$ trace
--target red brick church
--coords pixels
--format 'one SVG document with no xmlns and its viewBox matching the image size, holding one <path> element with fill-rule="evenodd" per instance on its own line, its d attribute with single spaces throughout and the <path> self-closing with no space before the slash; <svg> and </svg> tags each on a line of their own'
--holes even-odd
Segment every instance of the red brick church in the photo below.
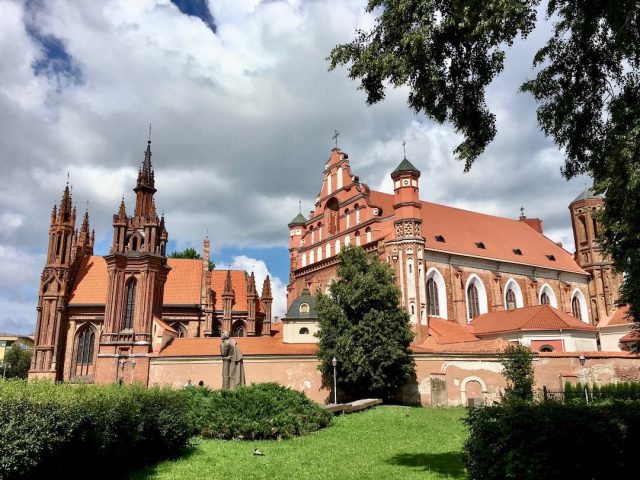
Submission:
<svg viewBox="0 0 640 480">
<path fill-rule="evenodd" d="M 88 211 L 84 215 L 80 231 L 76 229 L 76 211 L 69 186 L 65 187 L 60 204 L 54 207 L 51 215 L 47 259 L 41 278 L 37 315 L 34 352 L 30 376 L 60 380 L 109 382 L 118 381 L 148 381 L 149 359 L 172 338 L 218 336 L 227 329 L 236 337 L 270 335 L 272 298 L 270 281 L 268 276 L 259 292 L 253 275 L 243 271 L 208 270 L 210 241 L 205 239 L 203 259 L 199 260 L 166 258 L 168 236 L 164 216 L 158 216 L 154 198 L 156 192 L 151 147 L 149 141 L 134 191 L 136 196 L 133 215 L 128 217 L 124 197 L 113 219 L 113 240 L 109 255 L 97 256 L 93 254 L 95 234 L 90 229 Z"/>
</svg>

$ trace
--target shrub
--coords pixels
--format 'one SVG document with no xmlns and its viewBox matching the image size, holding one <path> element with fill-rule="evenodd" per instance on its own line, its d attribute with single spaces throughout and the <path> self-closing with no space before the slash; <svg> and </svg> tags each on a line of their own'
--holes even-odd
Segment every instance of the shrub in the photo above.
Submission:
<svg viewBox="0 0 640 480">
<path fill-rule="evenodd" d="M 135 467 L 179 454 L 186 445 L 193 432 L 182 393 L 166 389 L 131 386 L 58 385 L 48 382 L 32 382 L 11 381 L 0 384 L 0 416 L 4 424 L 0 432 L 0 477 L 5 479 L 20 478 L 36 478 L 53 475 L 68 478 L 87 476 L 111 477 Z"/>
<path fill-rule="evenodd" d="M 533 400 L 534 371 L 533 366 L 533 353 L 529 347 L 518 344 L 510 344 L 504 351 L 501 357 L 501 361 L 503 368 L 503 372 L 508 384 L 505 390 L 504 399 L 507 401 L 529 401 Z"/>
<path fill-rule="evenodd" d="M 564 391 L 564 397 L 565 401 L 586 401 L 586 396 L 592 401 L 599 402 L 605 402 L 615 400 L 640 400 L 640 382 L 624 382 L 612 384 L 608 384 L 600 386 L 577 383 L 575 386 L 567 382 Z M 585 388 L 588 391 L 585 397 Z"/>
<path fill-rule="evenodd" d="M 615 478 L 632 478 L 637 474 L 636 458 L 640 445 L 640 402 L 617 402 L 607 404 L 596 404 L 547 402 L 542 404 L 518 403 L 483 407 L 470 410 L 465 421 L 469 427 L 469 436 L 464 447 L 463 457 L 470 478 L 487 480 L 502 479 L 534 480 L 564 478 L 592 480 Z"/>
<path fill-rule="evenodd" d="M 240 387 L 233 390 L 220 390 L 216 391 L 200 388 L 184 389 L 184 393 L 189 399 L 192 424 L 203 437 L 223 439 L 263 439 L 288 438 L 317 430 L 326 426 L 331 422 L 332 415 L 302 393 L 274 383 L 266 383 Z"/>
</svg>

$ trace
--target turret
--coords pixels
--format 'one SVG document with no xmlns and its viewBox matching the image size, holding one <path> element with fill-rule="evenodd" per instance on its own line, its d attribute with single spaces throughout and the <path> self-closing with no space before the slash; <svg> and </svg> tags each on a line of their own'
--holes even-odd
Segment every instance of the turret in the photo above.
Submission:
<svg viewBox="0 0 640 480">
<path fill-rule="evenodd" d="M 232 308 L 234 301 L 235 295 L 232 286 L 231 272 L 228 270 L 222 295 L 223 311 L 222 326 L 222 330 L 229 332 L 231 331 L 232 319 Z"/>
<path fill-rule="evenodd" d="M 254 274 L 252 271 L 247 280 L 247 335 L 252 336 L 256 334 L 256 308 L 258 301 L 258 294 L 256 289 L 255 278 Z"/>
<path fill-rule="evenodd" d="M 262 335 L 271 335 L 272 311 L 272 306 L 273 298 L 271 288 L 270 276 L 269 278 L 268 274 L 263 283 L 261 298 L 260 300 L 265 314 L 262 330 Z"/>
<path fill-rule="evenodd" d="M 394 206 L 395 214 L 396 238 L 416 238 L 421 237 L 421 205 L 419 197 L 419 183 L 420 171 L 408 161 L 406 155 L 399 165 L 391 174 L 394 186 Z"/>
<path fill-rule="evenodd" d="M 307 221 L 300 211 L 298 215 L 291 220 L 288 225 L 290 238 L 289 243 L 290 260 L 291 264 L 291 270 L 294 270 L 300 267 L 298 260 L 298 251 L 302 245 L 302 239 L 306 232 L 306 228 L 305 226 Z"/>
</svg>

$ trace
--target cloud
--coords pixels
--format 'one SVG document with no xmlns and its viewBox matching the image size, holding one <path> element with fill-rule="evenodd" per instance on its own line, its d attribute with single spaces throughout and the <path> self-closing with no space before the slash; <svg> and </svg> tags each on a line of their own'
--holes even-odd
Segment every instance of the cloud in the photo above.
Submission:
<svg viewBox="0 0 640 480">
<path fill-rule="evenodd" d="M 565 183 L 559 173 L 563 155 L 537 129 L 533 99 L 516 91 L 529 74 L 530 58 L 544 39 L 544 29 L 515 44 L 508 53 L 505 73 L 490 86 L 488 104 L 496 112 L 499 134 L 468 175 L 450 153 L 460 139 L 450 126 L 437 124 L 407 109 L 407 89 L 391 89 L 383 103 L 367 107 L 364 95 L 342 68 L 328 73 L 326 57 L 334 45 L 351 40 L 355 29 L 370 27 L 374 17 L 364 12 L 365 2 L 224 0 L 194 3 L 200 10 L 184 11 L 185 3 L 166 0 L 113 0 L 98 3 L 57 0 L 24 3 L 0 0 L 0 132 L 0 211 L 6 227 L 0 238 L 5 245 L 41 263 L 46 246 L 50 210 L 59 199 L 69 171 L 76 204 L 83 211 L 87 201 L 98 242 L 98 254 L 106 253 L 112 234 L 112 218 L 124 193 L 128 211 L 132 212 L 135 174 L 142 161 L 149 123 L 153 123 L 152 142 L 159 211 L 165 211 L 170 240 L 180 248 L 200 245 L 207 229 L 217 251 L 233 249 L 282 249 L 281 264 L 287 264 L 287 223 L 297 212 L 299 199 L 305 212 L 313 207 L 335 128 L 341 132 L 340 147 L 349 153 L 354 173 L 372 187 L 391 192 L 389 174 L 402 158 L 402 139 L 407 139 L 407 157 L 422 171 L 421 196 L 428 200 L 516 218 L 522 205 L 528 215 L 541 217 L 551 238 L 565 242 L 571 238 L 567 205 L 584 186 L 584 178 Z M 19 277 L 19 285 L 3 271 L 1 281 L 20 293 L 21 302 L 36 304 L 37 277 Z M 10 309 L 6 295 L 0 302 L 0 311 Z"/>
<path fill-rule="evenodd" d="M 261 294 L 264 280 L 268 274 L 270 277 L 273 299 L 272 310 L 272 315 L 281 318 L 286 314 L 286 286 L 281 279 L 272 275 L 269 271 L 265 262 L 261 260 L 248 257 L 244 255 L 234 256 L 229 268 L 234 269 L 243 270 L 254 273 L 256 280 L 256 285 L 259 294 Z"/>
</svg>

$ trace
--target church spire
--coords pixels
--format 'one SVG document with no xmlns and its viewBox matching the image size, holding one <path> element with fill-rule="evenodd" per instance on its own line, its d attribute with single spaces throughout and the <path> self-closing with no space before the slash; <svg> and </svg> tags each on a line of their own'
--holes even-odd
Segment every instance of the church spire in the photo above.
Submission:
<svg viewBox="0 0 640 480">
<path fill-rule="evenodd" d="M 73 214 L 72 196 L 70 190 L 69 183 L 67 182 L 61 198 L 60 206 L 58 210 L 58 220 L 62 222 L 66 222 L 70 220 Z"/>
<path fill-rule="evenodd" d="M 151 161 L 152 154 L 151 149 L 151 142 L 152 141 L 148 140 L 145 155 L 141 169 L 139 171 L 136 189 L 142 187 L 146 187 L 152 189 L 155 193 L 154 184 L 154 173 Z"/>
</svg>

